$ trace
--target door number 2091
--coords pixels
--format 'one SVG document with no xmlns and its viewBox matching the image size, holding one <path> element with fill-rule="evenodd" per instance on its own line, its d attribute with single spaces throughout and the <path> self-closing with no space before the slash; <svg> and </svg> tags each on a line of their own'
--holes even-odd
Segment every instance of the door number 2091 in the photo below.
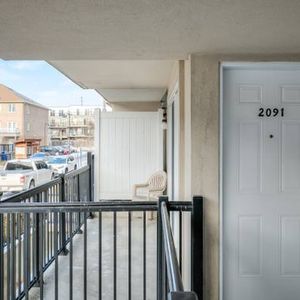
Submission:
<svg viewBox="0 0 300 300">
<path fill-rule="evenodd" d="M 259 111 L 258 116 L 261 117 L 275 117 L 277 116 L 284 117 L 284 108 L 259 108 Z"/>
</svg>

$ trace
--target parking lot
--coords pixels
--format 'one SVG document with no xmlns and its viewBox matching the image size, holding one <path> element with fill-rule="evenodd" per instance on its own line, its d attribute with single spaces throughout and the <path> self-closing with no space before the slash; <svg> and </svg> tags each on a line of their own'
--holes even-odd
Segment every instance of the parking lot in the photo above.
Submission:
<svg viewBox="0 0 300 300">
<path fill-rule="evenodd" d="M 87 164 L 87 151 L 74 151 L 71 153 L 57 153 L 53 155 L 53 153 L 40 152 L 33 154 L 29 159 L 18 159 L 6 161 L 0 161 L 0 202 L 13 194 L 29 189 L 48 182 L 58 176 L 65 174 L 82 167 Z"/>
</svg>

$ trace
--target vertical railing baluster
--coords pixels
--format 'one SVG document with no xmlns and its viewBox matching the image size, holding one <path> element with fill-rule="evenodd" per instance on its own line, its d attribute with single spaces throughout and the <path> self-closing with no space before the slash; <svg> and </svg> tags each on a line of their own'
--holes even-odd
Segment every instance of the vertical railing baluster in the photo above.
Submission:
<svg viewBox="0 0 300 300">
<path fill-rule="evenodd" d="M 49 255 L 50 253 L 49 257 L 49 260 L 51 260 L 53 256 L 53 213 L 51 212 L 49 212 L 49 244 L 50 248 Z"/>
<path fill-rule="evenodd" d="M 73 300 L 73 215 L 71 211 L 69 214 L 69 222 L 70 238 L 69 257 L 69 300 Z"/>
<path fill-rule="evenodd" d="M 10 233 L 11 249 L 11 260 L 10 267 L 11 277 L 10 281 L 11 289 L 11 299 L 14 300 L 15 300 L 16 292 L 16 249 L 16 245 L 15 222 L 15 214 L 13 213 L 12 212 L 11 217 Z"/>
<path fill-rule="evenodd" d="M 30 257 L 29 249 L 30 237 L 30 213 L 24 213 L 24 226 L 23 245 L 23 273 L 24 271 L 23 280 L 25 299 L 28 300 L 29 298 L 29 281 Z"/>
<path fill-rule="evenodd" d="M 131 293 L 132 295 L 131 286 L 131 250 L 131 223 L 132 215 L 130 211 L 128 213 L 128 299 L 131 300 Z"/>
<path fill-rule="evenodd" d="M 61 253 L 63 255 L 67 255 L 68 253 L 68 251 L 66 247 L 66 243 L 67 239 L 66 234 L 66 215 L 63 211 L 63 213 L 60 213 L 60 249 L 62 250 Z M 60 192 L 60 202 L 64 202 L 66 201 L 65 196 L 65 179 L 64 174 L 62 177 L 61 175 Z"/>
<path fill-rule="evenodd" d="M 58 213 L 56 212 L 54 212 L 54 250 L 55 268 L 55 295 L 54 299 L 57 300 L 58 300 Z"/>
<path fill-rule="evenodd" d="M 181 275 L 182 275 L 182 211 L 179 211 L 179 247 L 178 245 L 179 249 L 179 267 Z"/>
<path fill-rule="evenodd" d="M 146 273 L 147 275 L 146 268 L 146 215 L 147 217 L 146 211 L 143 211 L 143 300 L 146 300 Z"/>
<path fill-rule="evenodd" d="M 117 221 L 116 219 L 117 215 L 115 210 L 113 213 L 113 299 L 116 300 L 117 294 L 117 272 L 116 268 L 117 262 Z"/>
<path fill-rule="evenodd" d="M 94 186 L 93 181 L 93 165 L 92 154 L 93 153 L 89 152 L 87 154 L 87 162 L 89 167 L 88 174 L 88 180 L 89 178 L 88 185 L 88 201 L 94 201 L 93 196 L 93 190 Z M 89 213 L 89 218 L 93 218 L 93 212 Z"/>
<path fill-rule="evenodd" d="M 50 228 L 50 213 L 47 213 L 46 217 L 47 219 L 46 231 L 47 235 L 46 239 L 47 243 L 47 258 L 45 262 L 45 264 L 47 263 L 50 257 L 50 230 L 49 232 Z"/>
<path fill-rule="evenodd" d="M 76 193 L 77 191 L 77 198 L 76 198 L 79 203 L 81 201 L 80 194 L 81 190 L 80 189 L 80 179 L 79 175 L 75 175 L 77 176 L 73 178 L 73 182 L 75 182 L 75 178 L 76 178 L 77 188 Z M 81 234 L 84 232 L 81 229 L 82 222 L 81 219 L 81 214 L 79 211 L 78 216 L 78 233 Z M 74 190 L 73 191 L 74 193 Z"/>
<path fill-rule="evenodd" d="M 36 278 L 39 279 L 40 275 L 40 265 L 39 267 L 40 261 L 41 252 L 40 245 L 40 234 L 41 236 L 40 227 L 40 215 L 37 213 L 35 216 L 35 218 L 36 222 L 34 227 L 35 233 L 35 245 L 34 250 L 36 254 L 35 257 L 35 272 Z M 41 201 L 42 195 L 38 194 L 36 196 L 36 202 L 38 203 Z M 39 286 L 40 282 L 37 279 L 36 286 Z"/>
<path fill-rule="evenodd" d="M 167 291 L 166 286 L 166 264 L 164 252 L 163 233 L 161 219 L 161 208 L 162 202 L 167 202 L 169 197 L 161 196 L 158 201 L 157 216 L 157 300 L 165 300 Z"/>
<path fill-rule="evenodd" d="M 88 299 L 87 298 L 87 214 L 88 213 L 84 212 L 84 262 L 84 271 L 84 300 Z"/>
<path fill-rule="evenodd" d="M 7 217 L 6 228 L 6 247 L 7 253 L 6 251 L 7 262 L 7 266 L 6 264 L 7 270 L 7 276 L 6 280 L 7 280 L 6 294 L 7 294 L 6 298 L 10 300 L 10 295 L 11 287 L 10 289 L 11 283 L 10 285 L 11 281 L 11 237 L 10 233 L 11 225 L 11 214 L 8 213 L 6 219 Z"/>
<path fill-rule="evenodd" d="M 47 226 L 48 222 L 47 220 L 48 218 L 48 214 L 46 212 L 43 217 L 43 250 L 44 251 L 43 256 L 43 264 L 46 264 L 48 252 L 47 251 L 47 238 L 48 240 L 47 233 Z M 47 197 L 49 197 L 49 188 L 46 195 L 44 195 L 43 203 L 47 201 Z"/>
<path fill-rule="evenodd" d="M 98 252 L 99 258 L 98 256 L 99 266 L 99 276 L 98 280 L 99 288 L 99 300 L 103 299 L 102 298 L 102 213 L 103 212 L 99 211 L 99 215 L 98 232 L 98 243 L 99 241 L 98 248 Z"/>
<path fill-rule="evenodd" d="M 1 213 L 0 216 L 0 299 L 4 299 L 4 214 Z"/>
<path fill-rule="evenodd" d="M 32 262 L 30 271 L 31 277 L 30 281 L 37 277 L 37 270 L 38 266 L 36 263 L 36 251 L 38 247 L 37 246 L 38 241 L 37 240 L 37 230 L 38 230 L 37 226 L 37 222 L 36 217 L 37 219 L 37 214 L 32 213 L 32 219 L 31 217 L 32 222 L 31 227 L 31 251 L 30 249 L 31 256 L 31 260 Z M 37 195 L 36 195 L 32 198 L 34 198 L 33 202 L 37 201 L 36 200 Z"/>
<path fill-rule="evenodd" d="M 22 259 L 22 242 L 21 238 L 22 234 L 21 213 L 18 213 L 17 216 L 17 231 L 18 249 L 18 293 L 19 297 L 21 293 L 21 289 L 22 277 L 21 273 L 22 267 L 21 269 Z M 24 241 L 23 244 L 24 246 Z M 1 296 L 0 298 L 1 300 Z"/>
<path fill-rule="evenodd" d="M 38 266 L 39 264 L 38 280 L 40 291 L 40 299 L 43 299 L 44 292 L 43 271 L 43 263 L 44 257 L 43 259 L 44 249 L 44 214 L 42 213 L 40 213 L 38 217 L 39 222 L 38 223 L 39 230 L 38 241 L 39 246 L 38 255 Z"/>
</svg>

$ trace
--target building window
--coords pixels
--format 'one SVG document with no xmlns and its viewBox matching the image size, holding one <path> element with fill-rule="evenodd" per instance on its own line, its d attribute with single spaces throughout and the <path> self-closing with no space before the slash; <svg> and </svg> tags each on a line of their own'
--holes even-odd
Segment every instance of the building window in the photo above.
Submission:
<svg viewBox="0 0 300 300">
<path fill-rule="evenodd" d="M 15 112 L 16 110 L 16 105 L 13 103 L 9 103 L 8 107 L 8 111 L 11 112 Z"/>
<path fill-rule="evenodd" d="M 55 116 L 55 110 L 51 110 L 50 112 L 50 116 Z"/>
<path fill-rule="evenodd" d="M 27 156 L 31 156 L 32 154 L 32 147 L 29 147 L 28 145 L 27 150 Z"/>
<path fill-rule="evenodd" d="M 26 114 L 30 114 L 30 107 L 27 103 L 26 106 Z"/>
<path fill-rule="evenodd" d="M 29 131 L 30 131 L 30 123 L 27 123 L 26 126 L 26 130 Z"/>
<path fill-rule="evenodd" d="M 8 132 L 12 132 L 12 133 L 16 131 L 16 123 L 14 122 L 8 122 L 7 124 Z"/>
</svg>

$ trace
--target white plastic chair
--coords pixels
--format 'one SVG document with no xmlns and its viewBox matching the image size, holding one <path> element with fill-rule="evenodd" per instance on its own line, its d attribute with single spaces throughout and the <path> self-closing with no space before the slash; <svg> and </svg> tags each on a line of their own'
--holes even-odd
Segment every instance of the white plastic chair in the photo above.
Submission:
<svg viewBox="0 0 300 300">
<path fill-rule="evenodd" d="M 146 183 L 136 184 L 133 187 L 133 195 L 132 199 L 135 200 L 147 200 L 149 201 L 153 199 L 156 200 L 162 195 L 166 188 L 167 184 L 167 175 L 165 171 L 160 170 L 151 175 Z M 147 193 L 142 195 L 137 195 L 139 190 L 142 190 Z M 151 219 L 153 219 L 153 212 L 151 212 Z"/>
</svg>

